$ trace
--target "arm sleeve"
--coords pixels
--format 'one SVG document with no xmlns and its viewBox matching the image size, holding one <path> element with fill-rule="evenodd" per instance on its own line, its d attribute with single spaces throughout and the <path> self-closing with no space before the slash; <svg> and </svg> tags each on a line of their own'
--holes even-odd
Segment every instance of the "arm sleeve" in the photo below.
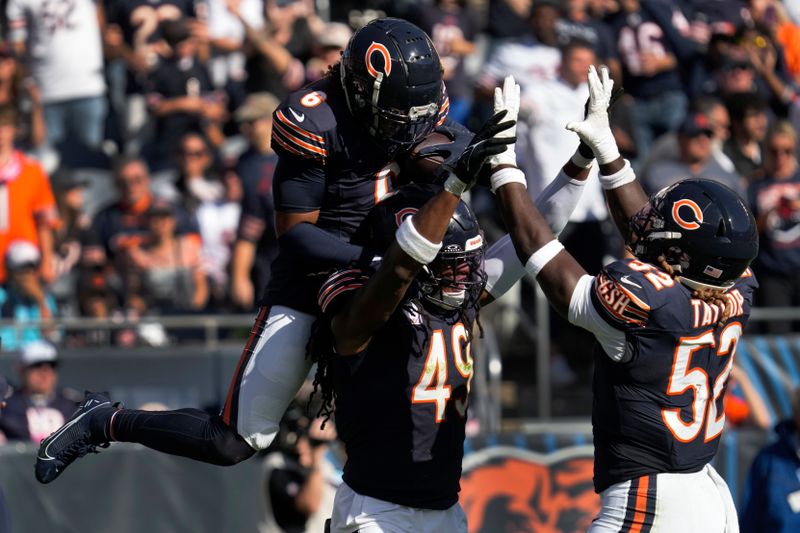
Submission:
<svg viewBox="0 0 800 533">
<path fill-rule="evenodd" d="M 318 303 L 321 311 L 329 316 L 334 316 L 350 298 L 354 292 L 364 286 L 369 280 L 369 275 L 365 270 L 357 268 L 352 269 L 345 269 L 335 272 L 323 283 L 318 294 Z"/>
<path fill-rule="evenodd" d="M 306 222 L 295 225 L 281 236 L 278 241 L 281 252 L 285 252 L 300 260 L 314 262 L 315 266 L 321 270 L 346 266 L 355 262 L 362 262 L 369 263 L 375 254 L 365 248 L 342 241 L 324 230 L 312 224 Z"/>
<path fill-rule="evenodd" d="M 617 362 L 625 361 L 628 357 L 626 353 L 626 337 L 624 332 L 614 327 L 600 315 L 592 301 L 592 294 L 595 282 L 595 277 L 588 275 L 583 275 L 576 286 L 571 299 L 568 314 L 569 322 L 592 332 L 608 357 Z"/>
<path fill-rule="evenodd" d="M 572 179 L 567 176 L 562 169 L 558 176 L 535 198 L 534 203 L 547 222 L 554 234 L 557 235 L 562 231 L 579 200 L 586 182 Z M 485 269 L 487 276 L 486 290 L 496 299 L 503 295 L 520 279 L 525 275 L 524 265 L 519 261 L 511 239 L 509 235 L 505 235 L 489 247 L 486 254 Z"/>
<path fill-rule="evenodd" d="M 276 210 L 284 212 L 306 212 L 320 210 L 324 198 L 326 185 L 324 168 L 318 163 L 308 160 L 287 156 L 281 156 L 277 163 L 273 180 L 273 192 Z"/>
</svg>

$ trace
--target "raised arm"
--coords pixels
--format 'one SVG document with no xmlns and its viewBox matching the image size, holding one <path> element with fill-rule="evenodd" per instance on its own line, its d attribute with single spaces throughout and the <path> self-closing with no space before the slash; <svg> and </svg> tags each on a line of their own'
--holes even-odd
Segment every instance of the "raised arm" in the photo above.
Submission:
<svg viewBox="0 0 800 533">
<path fill-rule="evenodd" d="M 608 107 L 614 96 L 613 81 L 610 77 L 607 67 L 601 66 L 599 74 L 592 65 L 589 71 L 590 98 L 589 111 L 584 121 L 568 123 L 567 129 L 576 132 L 584 143 L 591 148 L 600 166 L 600 180 L 612 217 L 623 236 L 627 235 L 629 220 L 635 214 L 647 203 L 648 197 L 636 179 L 630 164 L 621 157 L 608 121 Z"/>
<path fill-rule="evenodd" d="M 437 194 L 412 216 L 407 218 L 397 231 L 395 240 L 384 255 L 380 268 L 333 319 L 331 325 L 337 351 L 341 355 L 355 355 L 366 348 L 375 332 L 387 322 L 405 296 L 407 290 L 422 267 L 435 259 L 438 253 L 452 216 L 460 200 L 460 195 L 472 186 L 487 158 L 504 150 L 506 145 L 514 142 L 515 138 L 494 138 L 497 133 L 513 126 L 514 122 L 500 122 L 506 113 L 499 113 L 494 116 L 475 136 L 456 163 L 441 192 Z"/>
</svg>

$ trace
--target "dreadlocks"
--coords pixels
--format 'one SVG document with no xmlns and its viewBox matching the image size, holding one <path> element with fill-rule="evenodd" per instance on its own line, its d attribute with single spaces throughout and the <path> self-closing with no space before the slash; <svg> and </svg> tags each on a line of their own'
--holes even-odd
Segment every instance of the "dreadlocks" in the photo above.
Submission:
<svg viewBox="0 0 800 533">
<path fill-rule="evenodd" d="M 323 315 L 314 322 L 309 340 L 306 346 L 306 354 L 317 366 L 313 382 L 313 390 L 309 400 L 309 405 L 317 393 L 321 393 L 321 404 L 315 416 L 324 418 L 322 429 L 334 413 L 335 391 L 331 363 L 332 363 L 334 340 L 331 328 L 331 321 L 330 317 Z"/>
<path fill-rule="evenodd" d="M 733 312 L 734 308 L 733 300 L 727 295 L 725 289 L 701 288 L 703 289 L 694 289 L 692 296 L 705 302 L 712 306 L 721 307 L 723 310 L 717 323 L 718 327 L 728 320 Z M 674 278 L 678 276 L 678 272 L 673 267 L 664 256 L 658 256 L 659 266 Z"/>
</svg>

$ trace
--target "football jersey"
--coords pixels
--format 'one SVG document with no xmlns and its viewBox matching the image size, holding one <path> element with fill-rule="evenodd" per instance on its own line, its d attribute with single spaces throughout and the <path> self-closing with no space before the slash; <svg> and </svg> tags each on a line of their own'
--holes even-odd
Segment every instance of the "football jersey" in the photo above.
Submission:
<svg viewBox="0 0 800 533">
<path fill-rule="evenodd" d="M 468 394 L 473 371 L 468 337 L 475 319 L 474 309 L 447 312 L 408 297 L 378 332 L 364 351 L 354 356 L 333 355 L 332 369 L 336 394 L 336 420 L 338 436 L 345 444 L 347 455 L 343 479 L 352 489 L 360 494 L 410 507 L 443 510 L 457 503 L 468 405 Z M 369 279 L 362 270 L 350 269 L 334 273 L 321 288 L 319 302 L 326 315 L 334 316 L 351 295 Z"/>
<path fill-rule="evenodd" d="M 605 323 L 624 335 L 624 354 L 614 354 L 600 348 L 595 351 L 594 396 L 592 417 L 595 449 L 595 487 L 598 493 L 613 484 L 656 473 L 676 473 L 695 472 L 711 461 L 717 450 L 725 419 L 723 401 L 736 347 L 750 314 L 756 282 L 751 270 L 747 270 L 725 294 L 733 306 L 731 315 L 720 325 L 722 308 L 692 297 L 691 290 L 655 266 L 635 260 L 620 260 L 606 267 L 593 279 L 590 291 L 591 307 Z"/>
<path fill-rule="evenodd" d="M 626 92 L 637 98 L 650 98 L 658 96 L 667 91 L 683 91 L 679 70 L 677 67 L 651 75 L 645 75 L 642 71 L 640 54 L 651 54 L 660 58 L 670 53 L 676 56 L 678 64 L 691 58 L 694 52 L 694 45 L 682 36 L 677 28 L 688 28 L 689 23 L 680 11 L 666 3 L 655 0 L 642 0 L 640 11 L 633 13 L 618 12 L 607 21 L 612 29 L 623 68 L 623 82 Z"/>
<path fill-rule="evenodd" d="M 320 210 L 316 226 L 347 243 L 368 212 L 392 187 L 392 181 L 399 172 L 399 165 L 392 161 L 360 125 L 356 124 L 348 108 L 345 95 L 338 78 L 326 77 L 291 94 L 278 108 L 273 115 L 272 146 L 280 158 L 275 172 L 273 190 L 276 210 L 284 212 L 306 212 Z M 297 260 L 282 250 L 272 264 L 272 273 L 263 303 L 267 305 L 284 305 L 308 313 L 316 313 L 316 294 L 328 270 Z M 441 106 L 439 124 L 443 124 L 450 104 L 445 96 Z"/>
</svg>

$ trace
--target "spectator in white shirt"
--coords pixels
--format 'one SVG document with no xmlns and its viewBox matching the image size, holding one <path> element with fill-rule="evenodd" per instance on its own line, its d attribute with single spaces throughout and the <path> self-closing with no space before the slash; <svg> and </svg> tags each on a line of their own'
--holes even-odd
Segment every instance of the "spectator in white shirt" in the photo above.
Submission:
<svg viewBox="0 0 800 533">
<path fill-rule="evenodd" d="M 103 141 L 106 110 L 105 85 L 103 70 L 103 60 L 98 11 L 99 6 L 91 0 L 74 0 L 67 4 L 45 0 L 9 0 L 7 8 L 11 38 L 19 54 L 27 58 L 28 67 L 41 92 L 48 143 L 56 148 L 66 141 L 76 141 L 86 148 L 94 150 L 99 149 Z"/>
</svg>

